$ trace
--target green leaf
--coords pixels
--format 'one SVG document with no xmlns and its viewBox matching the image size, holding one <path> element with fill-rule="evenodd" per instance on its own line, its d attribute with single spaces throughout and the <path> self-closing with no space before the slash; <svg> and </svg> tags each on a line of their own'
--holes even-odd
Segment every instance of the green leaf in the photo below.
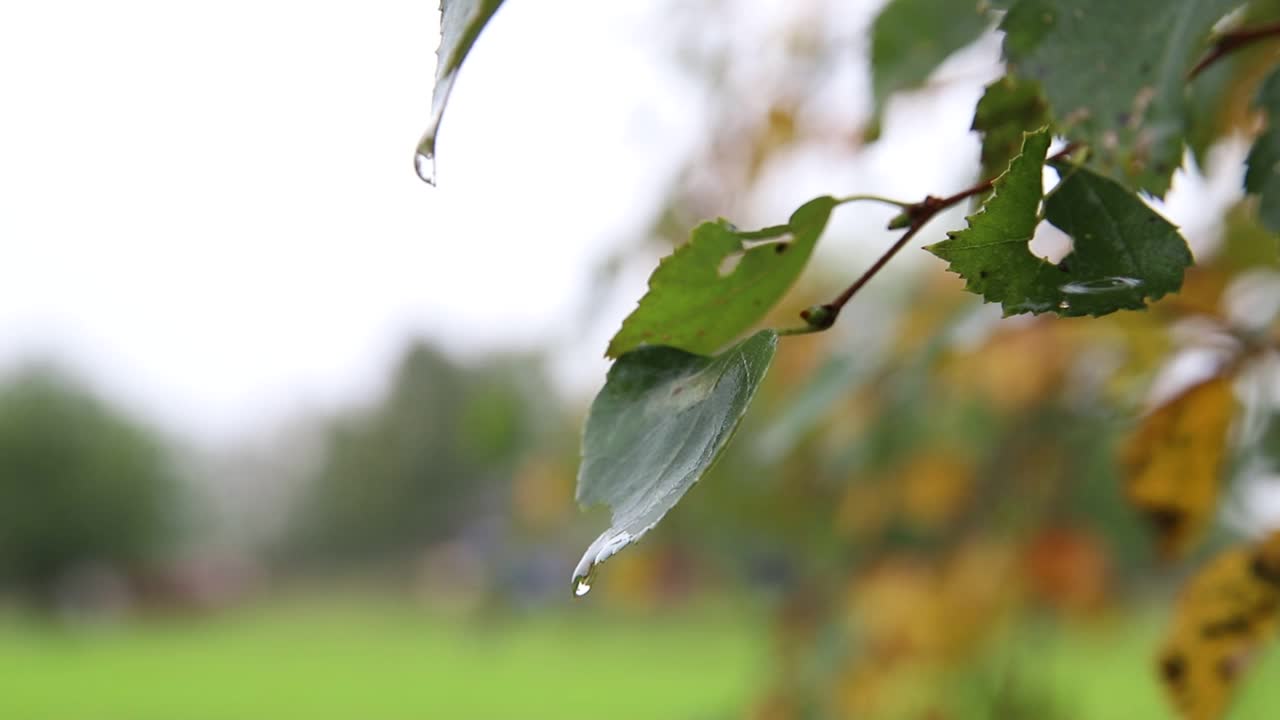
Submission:
<svg viewBox="0 0 1280 720">
<path fill-rule="evenodd" d="M 874 116 L 877 124 L 888 97 L 895 92 L 922 86 L 935 68 L 953 53 L 975 41 L 988 26 L 988 20 L 977 3 L 958 0 L 891 0 L 881 11 L 874 22 L 871 32 L 871 52 Z"/>
<path fill-rule="evenodd" d="M 612 525 L 589 546 L 574 574 L 575 593 L 584 595 L 596 566 L 628 544 L 636 542 L 664 516 L 709 469 L 730 440 L 771 363 L 779 336 L 766 329 L 712 358 L 664 346 L 644 347 L 621 356 L 610 370 L 606 384 L 593 403 L 586 422 L 583 441 L 583 457 L 578 476 L 577 501 L 584 506 L 604 504 L 612 509 Z"/>
<path fill-rule="evenodd" d="M 1244 182 L 1246 191 L 1259 196 L 1258 215 L 1262 225 L 1273 232 L 1280 232 L 1280 70 L 1275 70 L 1264 80 L 1256 96 L 1255 104 L 1268 114 L 1268 127 L 1256 140 L 1247 159 L 1247 170 Z"/>
<path fill-rule="evenodd" d="M 777 303 L 800 275 L 837 202 L 832 197 L 815 198 L 795 211 L 787 224 L 753 232 L 739 232 L 724 220 L 704 223 L 694 230 L 691 241 L 662 260 L 649 279 L 649 290 L 609 344 L 606 355 L 615 358 L 643 344 L 662 344 L 705 355 L 716 351 L 737 338 L 759 320 Z M 778 240 L 789 234 L 791 241 Z"/>
<path fill-rule="evenodd" d="M 1181 164 L 1183 144 L 1188 128 L 1185 74 L 1203 50 L 1210 28 L 1243 0 L 1021 0 L 1009 10 L 1001 26 L 1006 33 L 1004 48 L 1011 72 L 1040 82 L 1063 134 L 1070 139 L 1089 144 L 1096 167 L 1131 187 L 1162 195 L 1168 189 L 1172 173 Z"/>
<path fill-rule="evenodd" d="M 419 176 L 428 183 L 435 184 L 434 162 L 436 139 L 447 101 L 461 65 L 485 26 L 504 0 L 440 0 L 441 16 L 441 40 L 437 53 L 436 77 L 433 91 L 430 121 L 418 145 L 415 157 L 415 168 Z"/>
<path fill-rule="evenodd" d="M 1024 132 L 1034 131 L 1050 123 L 1048 108 L 1038 83 L 1013 76 L 1006 76 L 988 86 L 976 107 L 972 128 L 983 135 L 981 158 L 983 178 L 995 177 L 1007 169 L 1011 160 L 1021 152 Z"/>
<path fill-rule="evenodd" d="M 978 213 L 968 218 L 969 227 L 926 249 L 950 263 L 949 269 L 966 279 L 966 288 L 990 302 L 1001 302 L 1005 314 L 1053 312 L 1068 316 L 1105 314 L 1121 309 L 1143 309 L 1146 298 L 1155 299 L 1180 288 L 1184 270 L 1193 258 L 1176 228 L 1148 207 L 1139 197 L 1116 182 L 1090 170 L 1063 163 L 1053 165 L 1064 178 L 1045 203 L 1045 219 L 1072 237 L 1073 250 L 1056 265 L 1031 253 L 1028 245 L 1038 223 L 1037 211 L 1042 193 L 1042 172 L 1050 140 L 1048 130 L 1026 135 L 1022 153 L 996 182 L 993 194 Z"/>
<path fill-rule="evenodd" d="M 1076 168 L 1067 163 L 1053 163 L 1062 180 L 1051 196 L 1045 200 L 1045 219 L 1072 238 L 1073 251 L 1054 267 L 1061 273 L 1057 281 L 1057 312 L 1062 315 L 1102 315 L 1121 309 L 1143 309 L 1147 299 L 1154 300 L 1180 289 L 1185 270 L 1194 262 L 1189 248 L 1175 226 L 1153 210 L 1134 193 L 1115 181 L 1085 168 Z"/>
</svg>

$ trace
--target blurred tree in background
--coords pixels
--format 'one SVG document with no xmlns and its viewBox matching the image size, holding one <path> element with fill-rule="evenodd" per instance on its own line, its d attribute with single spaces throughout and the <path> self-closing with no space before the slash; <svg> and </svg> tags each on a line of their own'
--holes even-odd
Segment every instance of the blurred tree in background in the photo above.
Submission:
<svg viewBox="0 0 1280 720">
<path fill-rule="evenodd" d="M 161 439 L 52 368 L 38 367 L 14 374 L 0 385 L 0 585 L 11 585 L 49 601 L 60 582 L 79 569 L 98 566 L 125 573 L 159 557 L 173 537 L 177 504 L 177 477 Z"/>
<path fill-rule="evenodd" d="M 288 542 L 300 555 L 327 561 L 411 560 L 424 548 L 483 525 L 479 518 L 506 516 L 511 475 L 526 452 L 556 429 L 560 412 L 554 400 L 534 392 L 542 385 L 540 363 L 532 357 L 497 358 L 480 364 L 460 365 L 429 344 L 414 344 L 404 354 L 382 399 L 368 409 L 354 410 L 334 420 L 323 433 L 320 465 L 302 491 Z"/>
</svg>

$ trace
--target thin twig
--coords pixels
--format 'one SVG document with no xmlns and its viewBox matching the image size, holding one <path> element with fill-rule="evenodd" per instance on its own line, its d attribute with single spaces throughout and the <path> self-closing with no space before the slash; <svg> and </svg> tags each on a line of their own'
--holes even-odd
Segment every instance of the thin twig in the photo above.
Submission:
<svg viewBox="0 0 1280 720">
<path fill-rule="evenodd" d="M 1205 55 L 1187 74 L 1187 80 L 1192 79 L 1226 55 L 1248 46 L 1259 40 L 1271 37 L 1280 36 L 1280 21 L 1224 32 L 1216 38 L 1213 46 Z"/>
<path fill-rule="evenodd" d="M 843 308 L 861 289 L 939 213 L 967 199 L 991 191 L 997 178 L 990 178 L 952 195 L 942 198 L 927 196 L 920 202 L 905 206 L 902 215 L 890 222 L 890 229 L 906 228 L 906 232 L 856 280 L 831 302 L 806 309 L 801 316 L 813 331 L 823 330 L 832 326 Z M 1079 146 L 1075 143 L 1071 143 L 1046 160 L 1046 164 L 1070 156 Z"/>
</svg>

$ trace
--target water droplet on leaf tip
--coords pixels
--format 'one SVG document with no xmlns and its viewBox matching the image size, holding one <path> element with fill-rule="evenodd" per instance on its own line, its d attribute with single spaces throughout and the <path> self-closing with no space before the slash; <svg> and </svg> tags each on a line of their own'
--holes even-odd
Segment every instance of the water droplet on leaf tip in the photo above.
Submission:
<svg viewBox="0 0 1280 720">
<path fill-rule="evenodd" d="M 415 154 L 414 161 L 415 171 L 420 179 L 430 185 L 436 186 L 434 154 L 419 152 Z"/>
<path fill-rule="evenodd" d="M 590 591 L 591 587 L 586 578 L 580 578 L 575 582 L 574 593 L 575 597 L 583 597 Z"/>
</svg>

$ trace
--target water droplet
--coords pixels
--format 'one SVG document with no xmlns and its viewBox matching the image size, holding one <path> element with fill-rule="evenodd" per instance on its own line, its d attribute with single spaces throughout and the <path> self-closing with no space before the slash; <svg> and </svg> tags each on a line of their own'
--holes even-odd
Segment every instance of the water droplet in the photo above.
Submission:
<svg viewBox="0 0 1280 720">
<path fill-rule="evenodd" d="M 1061 310 L 1066 310 L 1070 308 L 1070 303 L 1066 300 L 1064 300 L 1059 303 L 1057 307 Z"/>
<path fill-rule="evenodd" d="M 1143 284 L 1141 280 L 1127 277 L 1105 277 L 1092 280 L 1073 282 L 1060 286 L 1059 290 L 1064 293 L 1079 295 L 1089 295 L 1102 294 L 1136 288 Z"/>
<path fill-rule="evenodd" d="M 440 125 L 442 106 L 433 96 L 433 104 L 432 117 L 417 146 L 414 159 L 414 167 L 419 178 L 430 185 L 436 186 L 435 152 L 436 138 Z"/>
<path fill-rule="evenodd" d="M 593 577 L 599 564 L 617 552 L 632 540 L 631 533 L 610 529 L 595 540 L 587 550 L 576 567 L 572 579 L 573 589 L 575 597 L 585 596 L 590 590 Z"/>
<path fill-rule="evenodd" d="M 434 155 L 429 153 L 417 152 L 414 158 L 414 164 L 415 170 L 419 178 L 430 185 L 435 186 L 435 168 Z"/>
<path fill-rule="evenodd" d="M 582 559 L 575 570 L 573 580 L 574 597 L 583 597 L 590 591 L 593 578 L 596 568 L 596 563 L 588 561 L 593 560 L 590 550 Z"/>
</svg>

